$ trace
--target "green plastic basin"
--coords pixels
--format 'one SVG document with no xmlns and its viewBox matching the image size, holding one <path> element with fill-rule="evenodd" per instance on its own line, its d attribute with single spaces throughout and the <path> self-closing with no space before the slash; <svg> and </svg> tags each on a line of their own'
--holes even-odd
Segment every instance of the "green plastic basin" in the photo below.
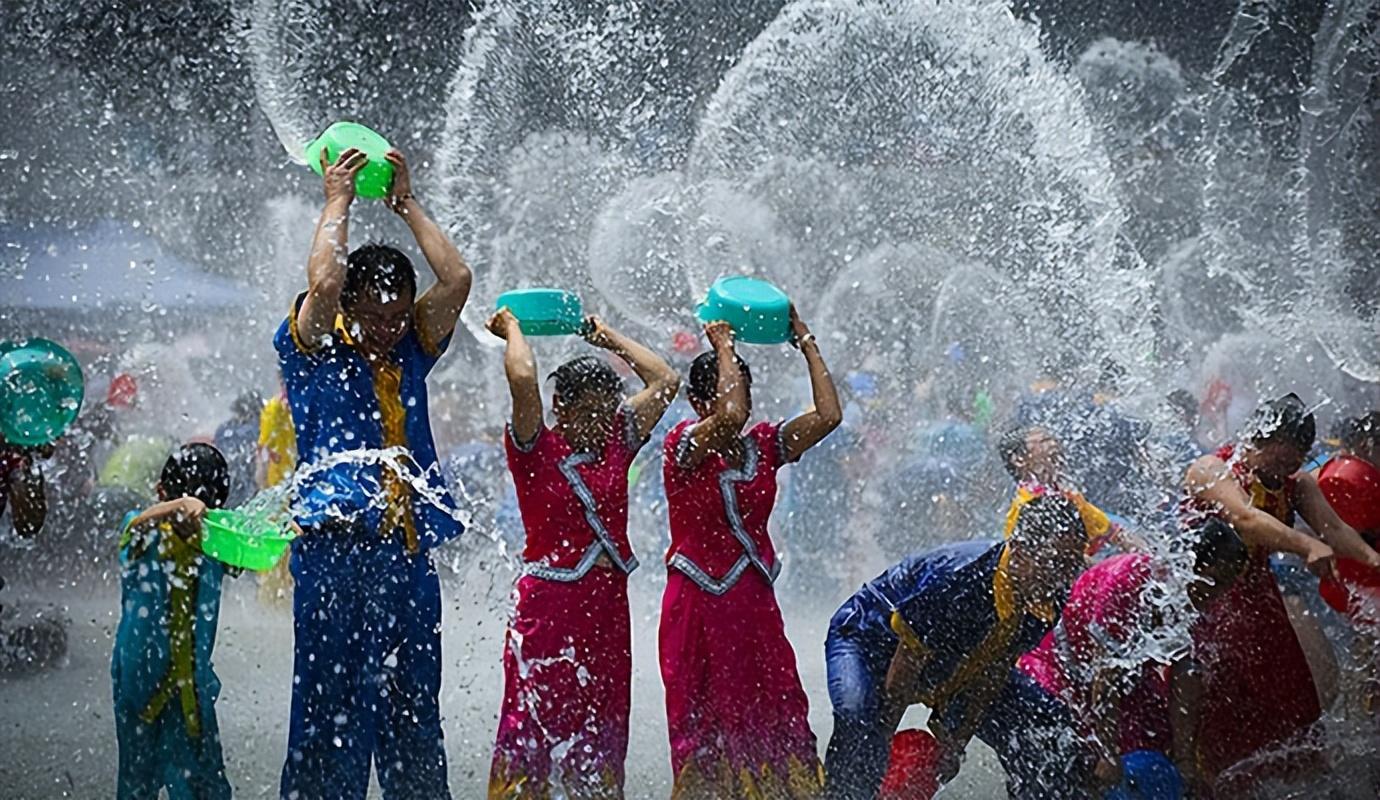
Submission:
<svg viewBox="0 0 1380 800">
<path fill-rule="evenodd" d="M 551 336 L 580 334 L 585 323 L 581 299 L 573 293 L 564 290 L 545 288 L 530 288 L 510 291 L 501 295 L 496 302 L 496 310 L 507 307 L 517 319 L 524 336 Z"/>
<path fill-rule="evenodd" d="M 319 175 L 323 175 L 320 154 L 324 148 L 328 163 L 334 164 L 342 152 L 352 147 L 361 150 L 368 158 L 366 165 L 357 173 L 355 181 L 357 195 L 366 198 L 381 198 L 388 195 L 393 175 L 393 165 L 386 160 L 386 154 L 392 147 L 384 137 L 366 126 L 357 123 L 343 121 L 332 124 L 316 139 L 306 145 L 305 157 L 309 166 Z"/>
<path fill-rule="evenodd" d="M 42 446 L 57 440 L 76 419 L 84 396 L 84 379 L 78 362 L 66 349 L 47 339 L 35 338 L 24 341 L 0 343 L 0 436 L 10 443 L 25 446 Z"/>
<path fill-rule="evenodd" d="M 725 321 L 733 328 L 738 341 L 755 344 L 780 344 L 790 341 L 790 301 L 787 295 L 771 283 L 758 279 L 741 276 L 719 278 L 711 285 L 706 299 L 697 309 L 698 319 L 702 322 Z"/>
<path fill-rule="evenodd" d="M 254 571 L 266 571 L 274 567 L 287 550 L 295 534 L 283 530 L 263 520 L 230 509 L 211 509 L 206 512 L 203 522 L 202 550 L 207 555 L 226 564 Z"/>
</svg>

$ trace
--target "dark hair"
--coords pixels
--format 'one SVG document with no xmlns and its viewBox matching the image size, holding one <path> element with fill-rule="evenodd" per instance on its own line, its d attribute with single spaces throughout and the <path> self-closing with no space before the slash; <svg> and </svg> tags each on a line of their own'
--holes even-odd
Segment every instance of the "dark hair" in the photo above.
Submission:
<svg viewBox="0 0 1380 800">
<path fill-rule="evenodd" d="M 232 404 L 231 409 L 232 416 L 238 419 L 257 419 L 263 408 L 264 404 L 262 396 L 256 390 L 249 390 L 239 395 Z"/>
<path fill-rule="evenodd" d="M 381 300 L 390 295 L 406 295 L 416 298 L 416 272 L 410 260 L 402 251 L 386 245 L 371 243 L 360 246 L 348 255 L 346 267 L 345 279 L 340 298 L 341 308 L 347 310 L 367 294 Z"/>
<path fill-rule="evenodd" d="M 209 444 L 193 443 L 181 447 L 168 458 L 162 469 L 160 481 L 165 499 L 175 499 L 185 497 L 195 497 L 211 508 L 221 508 L 229 496 L 229 471 L 225 459 L 219 450 Z"/>
<path fill-rule="evenodd" d="M 716 352 L 708 351 L 697 356 L 691 364 L 687 395 L 692 402 L 701 403 L 711 403 L 716 399 L 718 391 L 718 357 Z M 740 356 L 734 355 L 739 369 L 748 389 L 752 387 L 752 374 L 747 364 Z"/>
<path fill-rule="evenodd" d="M 556 396 L 563 398 L 565 402 L 570 402 L 581 396 L 591 393 L 606 397 L 620 397 L 624 389 L 623 381 L 605 360 L 592 356 L 582 356 L 563 363 L 552 372 L 548 379 L 553 380 Z"/>
<path fill-rule="evenodd" d="M 1198 402 L 1191 392 L 1181 387 L 1170 392 L 1166 399 L 1171 406 L 1185 417 L 1196 418 L 1199 412 L 1199 406 Z"/>
<path fill-rule="evenodd" d="M 1365 415 L 1347 420 L 1342 430 L 1341 441 L 1343 447 L 1348 450 L 1355 450 L 1368 443 L 1380 443 L 1380 411 L 1373 411 Z"/>
<path fill-rule="evenodd" d="M 1029 428 L 1021 426 L 1007 428 L 1001 433 L 997 445 L 998 453 L 1006 470 L 1017 481 L 1021 480 L 1024 476 L 1022 469 L 1016 462 L 1027 458 L 1029 453 L 1028 444 Z"/>
<path fill-rule="evenodd" d="M 1061 494 L 1049 493 L 1036 496 L 1021 508 L 1012 537 L 1025 544 L 1037 547 L 1044 546 L 1066 537 L 1076 536 L 1081 540 L 1087 540 L 1086 527 L 1075 503 Z"/>
<path fill-rule="evenodd" d="M 1238 574 L 1244 569 L 1249 556 L 1249 552 L 1244 542 L 1233 528 L 1221 518 L 1209 517 L 1187 533 L 1189 544 L 1188 550 L 1194 555 L 1194 572 L 1200 575 L 1211 569 L 1229 567 L 1234 574 Z"/>
<path fill-rule="evenodd" d="M 1243 436 L 1255 444 L 1271 442 L 1285 442 L 1305 453 L 1311 449 L 1316 437 L 1316 421 L 1297 394 L 1291 393 L 1280 398 L 1266 402 L 1257 408 L 1246 423 Z"/>
</svg>

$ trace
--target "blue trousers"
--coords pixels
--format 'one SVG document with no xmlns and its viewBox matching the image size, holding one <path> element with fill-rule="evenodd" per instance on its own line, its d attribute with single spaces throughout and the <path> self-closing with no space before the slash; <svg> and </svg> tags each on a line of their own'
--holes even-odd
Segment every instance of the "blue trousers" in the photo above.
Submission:
<svg viewBox="0 0 1380 800">
<path fill-rule="evenodd" d="M 231 788 L 225 774 L 220 740 L 212 703 L 203 703 L 201 709 L 201 734 L 197 739 L 188 736 L 177 699 L 172 700 L 153 723 L 144 723 L 139 716 L 144 707 L 117 698 L 114 711 L 118 745 L 118 773 L 116 797 L 120 800 L 158 800 L 161 789 L 167 788 L 169 800 L 230 800 Z"/>
<path fill-rule="evenodd" d="M 310 530 L 293 542 L 291 567 L 294 578 L 294 672 L 287 760 L 282 771 L 280 794 L 289 800 L 364 800 L 372 759 L 385 798 L 443 800 L 450 798 L 438 703 L 441 667 L 439 579 L 428 554 L 410 555 L 404 549 L 401 535 L 384 538 L 375 533 L 330 528 Z"/>
<path fill-rule="evenodd" d="M 826 753 L 826 796 L 832 800 L 873 800 L 887 771 L 894 730 L 885 724 L 882 712 L 886 675 L 898 641 L 879 616 L 849 602 L 834 616 L 826 642 L 828 688 L 834 715 L 834 728 Z M 1084 783 L 1092 763 L 1066 706 L 1014 668 L 1005 687 L 989 708 L 975 735 L 994 749 L 1007 775 L 1008 794 L 1018 800 L 1065 800 L 1087 796 Z"/>
</svg>

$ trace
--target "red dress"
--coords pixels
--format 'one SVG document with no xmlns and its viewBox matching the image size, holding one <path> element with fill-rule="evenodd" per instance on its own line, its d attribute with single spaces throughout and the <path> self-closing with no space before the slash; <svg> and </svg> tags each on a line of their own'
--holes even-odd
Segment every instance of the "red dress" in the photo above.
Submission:
<svg viewBox="0 0 1380 800">
<path fill-rule="evenodd" d="M 808 718 L 808 703 L 772 586 L 780 567 L 766 526 L 776 498 L 776 475 L 784 456 L 777 425 L 758 423 L 743 438 L 745 454 L 743 466 L 735 470 L 715 454 L 691 471 L 680 467 L 693 421 L 685 421 L 672 430 L 665 442 L 664 472 L 671 526 L 671 545 L 667 554 L 668 576 L 659 631 L 660 663 L 665 690 L 674 780 L 673 799 L 815 798 L 822 789 L 822 772 Z"/>
<path fill-rule="evenodd" d="M 1086 570 L 1073 585 L 1056 629 L 1047 634 L 1039 646 L 1022 657 L 1017 666 L 1050 693 L 1064 700 L 1080 719 L 1089 720 L 1093 712 L 1091 692 L 1096 662 L 1108 658 L 1129 659 L 1141 637 L 1150 632 L 1153 612 L 1148 604 L 1155 577 L 1150 556 L 1133 554 L 1111 557 Z M 1148 749 L 1170 755 L 1171 735 L 1169 713 L 1168 665 L 1147 661 L 1142 664 L 1133 689 L 1124 699 L 1120 708 L 1119 755 Z"/>
<path fill-rule="evenodd" d="M 1195 653 L 1204 671 L 1205 700 L 1198 737 L 1200 761 L 1213 775 L 1250 756 L 1297 735 L 1320 719 L 1321 709 L 1309 665 L 1288 616 L 1279 587 L 1268 564 L 1269 552 L 1252 547 L 1247 569 L 1228 592 L 1209 607 L 1193 627 Z M 1218 451 L 1254 505 L 1289 526 L 1295 521 L 1290 499 L 1293 489 L 1292 480 L 1280 489 L 1268 490 L 1234 458 L 1231 445 Z M 1221 512 L 1192 501 L 1184 506 L 1187 518 Z"/>
<path fill-rule="evenodd" d="M 508 457 L 526 533 L 526 573 L 516 584 L 516 608 L 506 634 L 503 658 L 505 688 L 487 795 L 494 800 L 564 797 L 574 800 L 621 798 L 627 745 L 632 664 L 627 575 L 638 565 L 627 540 L 628 470 L 643 441 L 638 438 L 632 413 L 619 410 L 613 432 L 601 453 L 577 453 L 562 437 L 544 426 L 531 446 L 521 447 L 507 434 Z"/>
</svg>

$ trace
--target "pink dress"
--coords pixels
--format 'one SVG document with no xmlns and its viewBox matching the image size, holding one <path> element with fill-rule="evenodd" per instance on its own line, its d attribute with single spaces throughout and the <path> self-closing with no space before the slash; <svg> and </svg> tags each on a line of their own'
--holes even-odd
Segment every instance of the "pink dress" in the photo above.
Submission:
<svg viewBox="0 0 1380 800">
<path fill-rule="evenodd" d="M 1090 720 L 1093 713 L 1091 691 L 1096 663 L 1107 657 L 1128 659 L 1134 656 L 1133 648 L 1153 623 L 1147 593 L 1152 588 L 1154 576 L 1149 556 L 1133 554 L 1112 557 L 1086 570 L 1073 585 L 1058 626 L 1046 636 L 1039 646 L 1022 657 L 1017 666 L 1050 693 L 1068 704 L 1079 720 Z M 1171 755 L 1171 731 L 1169 715 L 1168 665 L 1147 661 L 1142 664 L 1130 694 L 1124 698 L 1120 711 L 1119 755 L 1146 749 Z"/>
<path fill-rule="evenodd" d="M 731 469 L 719 455 L 710 456 L 693 471 L 680 468 L 693 420 L 676 426 L 665 440 L 664 472 L 671 524 L 671 545 L 667 555 L 668 583 L 664 596 L 659 636 L 661 672 L 665 686 L 675 799 L 810 798 L 820 794 L 823 779 L 814 736 L 808 725 L 808 705 L 772 586 L 780 568 L 766 527 L 776 498 L 776 474 L 783 461 L 778 426 L 761 422 L 744 436 L 745 459 L 741 469 Z"/>
<path fill-rule="evenodd" d="M 621 798 L 628 738 L 631 671 L 631 639 L 626 577 L 637 565 L 627 538 L 629 468 L 641 444 L 630 412 L 621 409 L 602 453 L 575 453 L 563 438 L 544 426 L 531 446 L 521 447 L 507 434 L 508 457 L 526 533 L 526 574 L 517 582 L 515 611 L 506 635 L 503 659 L 505 684 L 488 790 L 490 800 L 543 799 L 558 796 L 575 800 Z"/>
</svg>

